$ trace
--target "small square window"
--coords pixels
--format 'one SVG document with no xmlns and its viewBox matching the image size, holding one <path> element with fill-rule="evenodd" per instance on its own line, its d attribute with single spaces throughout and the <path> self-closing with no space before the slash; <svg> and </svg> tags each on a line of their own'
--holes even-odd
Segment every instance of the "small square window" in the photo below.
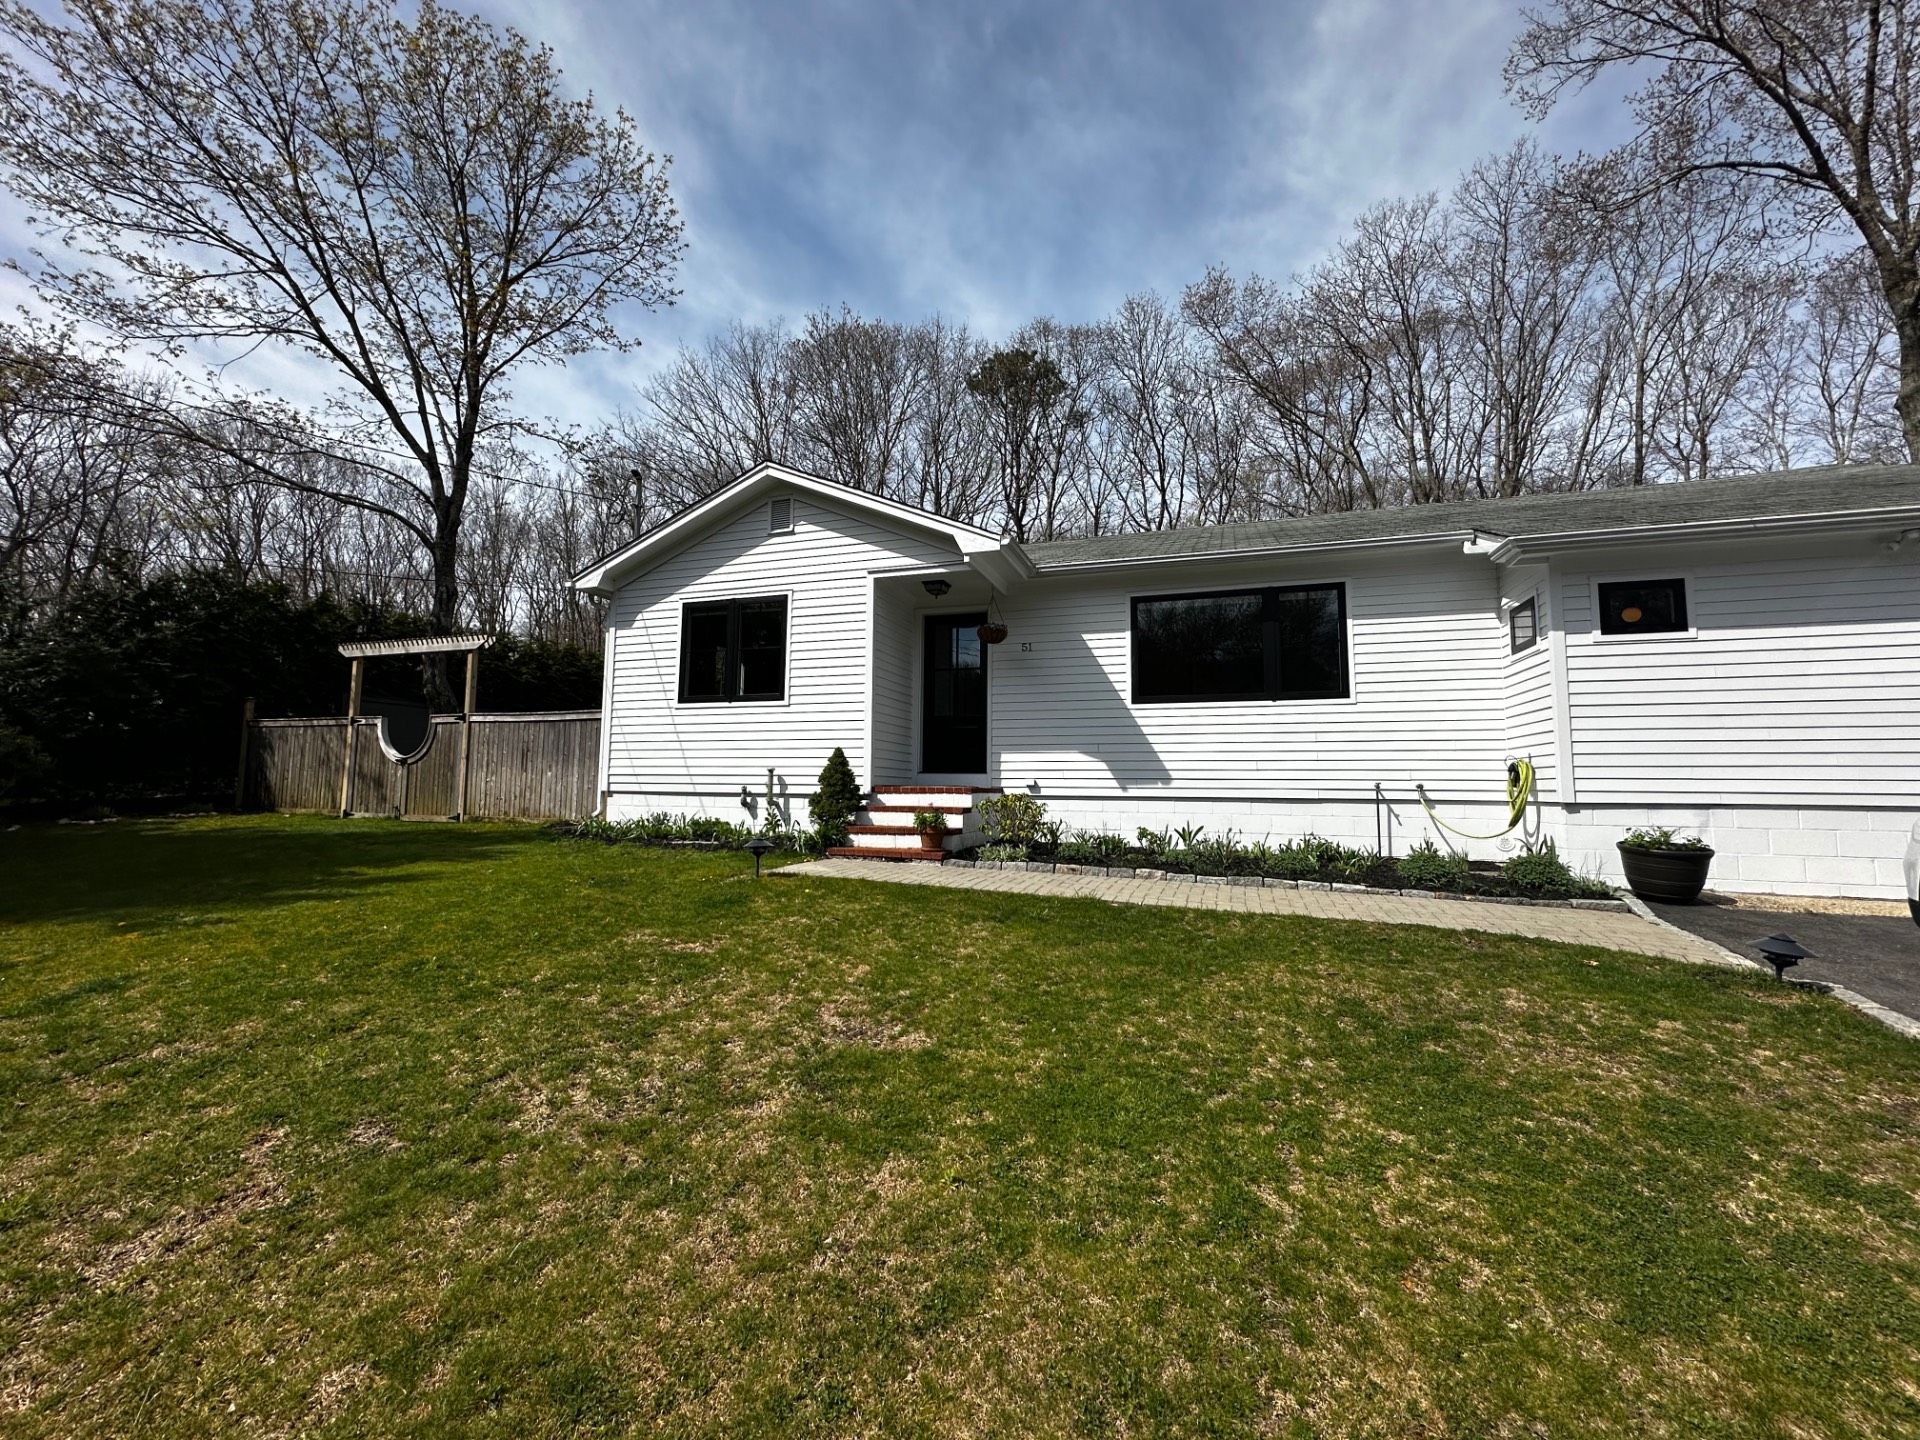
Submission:
<svg viewBox="0 0 1920 1440">
<path fill-rule="evenodd" d="M 787 533 L 793 529 L 793 501 L 789 496 L 770 500 L 769 511 L 769 533 Z"/>
<path fill-rule="evenodd" d="M 1600 631 L 1603 635 L 1621 635 L 1686 632 L 1689 628 L 1684 581 L 1680 579 L 1599 583 Z"/>
<path fill-rule="evenodd" d="M 1530 597 L 1511 609 L 1509 618 L 1510 634 L 1510 653 L 1517 654 L 1533 648 L 1537 641 L 1537 611 L 1535 598 Z"/>
</svg>

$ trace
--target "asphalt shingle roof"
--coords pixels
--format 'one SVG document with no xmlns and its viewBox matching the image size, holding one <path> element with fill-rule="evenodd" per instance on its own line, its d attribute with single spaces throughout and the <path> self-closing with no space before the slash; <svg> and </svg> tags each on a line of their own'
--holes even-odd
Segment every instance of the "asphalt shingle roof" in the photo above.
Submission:
<svg viewBox="0 0 1920 1440">
<path fill-rule="evenodd" d="M 1811 468 L 1750 476 L 1607 490 L 1551 494 L 1318 515 L 1281 520 L 1027 544 L 1021 548 L 1037 570 L 1188 557 L 1200 558 L 1283 548 L 1404 539 L 1469 531 L 1515 539 L 1606 529 L 1920 507 L 1920 465 Z"/>
</svg>

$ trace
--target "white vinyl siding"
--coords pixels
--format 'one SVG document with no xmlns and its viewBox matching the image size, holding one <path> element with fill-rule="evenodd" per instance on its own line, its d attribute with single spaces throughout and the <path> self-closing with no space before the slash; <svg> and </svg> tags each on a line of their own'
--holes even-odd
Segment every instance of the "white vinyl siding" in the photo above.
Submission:
<svg viewBox="0 0 1920 1440">
<path fill-rule="evenodd" d="M 897 784 L 912 781 L 916 768 L 917 744 L 915 738 L 919 611 L 910 603 L 884 596 L 876 600 L 873 680 L 874 690 L 873 715 L 874 756 L 872 780 L 873 784 Z"/>
<path fill-rule="evenodd" d="M 1502 575 L 1501 598 L 1503 605 L 1535 600 L 1536 642 L 1518 655 L 1511 652 L 1510 635 L 1504 670 L 1504 742 L 1508 754 L 1533 760 L 1537 795 L 1544 799 L 1558 798 L 1553 684 L 1549 628 L 1551 623 L 1543 567 L 1528 567 Z M 1503 607 L 1503 618 L 1512 613 Z"/>
<path fill-rule="evenodd" d="M 804 819 L 804 800 L 834 747 L 842 747 L 862 784 L 873 783 L 867 744 L 874 648 L 868 625 L 874 571 L 952 562 L 957 554 L 940 542 L 875 525 L 870 519 L 796 494 L 791 533 L 768 534 L 767 507 L 757 505 L 621 588 L 611 604 L 612 663 L 607 785 L 627 810 L 655 808 L 737 815 L 739 791 L 764 792 L 767 768 L 774 769 L 797 821 Z M 688 706 L 676 702 L 682 605 L 687 601 L 789 594 L 787 695 L 781 701 Z"/>
<path fill-rule="evenodd" d="M 1497 800 L 1502 795 L 1505 732 L 1502 696 L 1505 639 L 1490 566 L 1457 553 L 1401 551 L 1388 556 L 1260 566 L 1177 566 L 1115 577 L 1039 581 L 1006 604 L 1009 641 L 995 649 L 991 696 L 994 741 L 1002 784 L 1092 796 L 1369 799 L 1377 781 L 1404 795 L 1411 782 L 1424 782 L 1437 796 Z M 1130 699 L 1129 600 L 1145 594 L 1335 582 L 1346 584 L 1352 696 L 1346 699 L 1133 705 Z"/>
<path fill-rule="evenodd" d="M 1566 624 L 1571 727 L 1581 803 L 1804 806 L 1920 805 L 1920 563 L 1910 551 L 1891 554 L 1864 537 L 1816 546 L 1717 546 L 1634 551 L 1630 563 L 1592 557 L 1562 565 L 1557 595 Z M 1619 575 L 1651 574 L 1663 564 L 1687 578 L 1691 635 L 1614 638 L 1594 634 L 1593 583 Z"/>
</svg>

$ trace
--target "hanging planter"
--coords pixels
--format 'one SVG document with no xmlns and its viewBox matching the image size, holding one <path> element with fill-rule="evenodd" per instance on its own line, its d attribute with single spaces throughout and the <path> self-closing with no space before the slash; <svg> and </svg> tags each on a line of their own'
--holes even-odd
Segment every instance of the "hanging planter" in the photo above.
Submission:
<svg viewBox="0 0 1920 1440">
<path fill-rule="evenodd" d="M 990 646 L 999 644 L 1007 639 L 1009 632 L 1005 622 L 997 616 L 997 607 L 990 592 L 987 617 L 985 622 L 976 628 L 976 633 L 982 644 Z"/>
</svg>

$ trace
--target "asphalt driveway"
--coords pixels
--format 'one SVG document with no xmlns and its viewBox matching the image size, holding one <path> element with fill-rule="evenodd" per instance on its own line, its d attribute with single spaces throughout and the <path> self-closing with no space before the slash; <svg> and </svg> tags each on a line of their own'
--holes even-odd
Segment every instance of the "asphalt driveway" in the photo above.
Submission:
<svg viewBox="0 0 1920 1440">
<path fill-rule="evenodd" d="M 1650 907 L 1660 918 L 1750 959 L 1759 959 L 1752 942 L 1775 933 L 1785 933 L 1816 955 L 1787 973 L 1795 978 L 1842 985 L 1907 1016 L 1920 1021 L 1920 926 L 1906 917 L 1768 911 L 1703 904 L 1681 905 L 1650 903 Z"/>
</svg>

